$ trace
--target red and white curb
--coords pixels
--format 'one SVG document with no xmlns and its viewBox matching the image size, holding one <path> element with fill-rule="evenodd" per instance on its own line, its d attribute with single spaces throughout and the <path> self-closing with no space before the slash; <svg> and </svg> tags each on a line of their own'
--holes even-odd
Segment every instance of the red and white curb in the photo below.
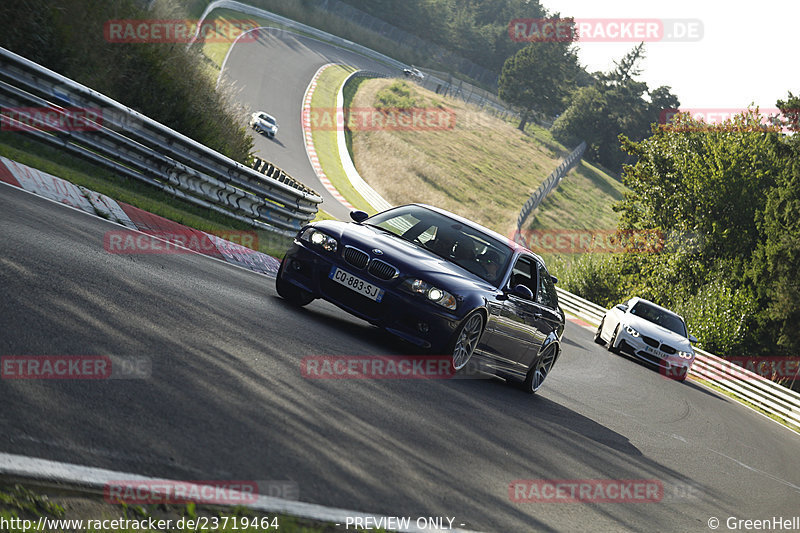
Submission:
<svg viewBox="0 0 800 533">
<path fill-rule="evenodd" d="M 98 215 L 129 228 L 178 245 L 188 237 L 195 238 L 200 242 L 213 242 L 213 249 L 201 249 L 195 251 L 253 271 L 273 276 L 277 273 L 280 262 L 276 258 L 208 233 L 191 228 L 90 190 L 34 168 L 0 156 L 0 181 L 54 201 L 93 215 Z"/>
<path fill-rule="evenodd" d="M 323 186 L 330 192 L 333 197 L 350 210 L 357 209 L 345 199 L 333 185 L 323 170 L 316 151 L 314 145 L 311 127 L 311 101 L 317 86 L 318 77 L 328 68 L 336 65 L 334 62 L 321 67 L 316 72 L 308 86 L 304 98 L 301 113 L 301 121 L 303 132 L 306 152 L 312 167 Z"/>
</svg>

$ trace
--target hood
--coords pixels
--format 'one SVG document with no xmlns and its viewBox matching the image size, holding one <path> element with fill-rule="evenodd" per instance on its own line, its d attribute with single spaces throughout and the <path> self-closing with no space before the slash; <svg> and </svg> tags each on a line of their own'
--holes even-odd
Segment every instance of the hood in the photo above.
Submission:
<svg viewBox="0 0 800 533">
<path fill-rule="evenodd" d="M 378 258 L 395 266 L 400 272 L 400 278 L 412 277 L 422 279 L 446 290 L 491 290 L 495 288 L 478 276 L 422 247 L 376 228 L 353 223 L 326 220 L 315 223 L 314 226 L 338 238 L 342 247 L 349 245 L 360 249 L 369 254 L 371 258 Z M 375 249 L 381 250 L 382 254 L 373 253 Z"/>
<path fill-rule="evenodd" d="M 679 350 L 689 352 L 693 352 L 691 344 L 687 338 L 652 322 L 646 320 L 638 316 L 626 313 L 623 321 L 644 335 L 655 338 Z"/>
</svg>

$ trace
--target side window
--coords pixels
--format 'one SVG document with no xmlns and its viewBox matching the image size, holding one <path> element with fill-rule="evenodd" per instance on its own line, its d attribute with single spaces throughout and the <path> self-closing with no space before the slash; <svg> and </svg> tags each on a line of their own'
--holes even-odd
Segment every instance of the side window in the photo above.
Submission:
<svg viewBox="0 0 800 533">
<path fill-rule="evenodd" d="M 511 288 L 519 284 L 527 286 L 533 293 L 535 299 L 537 292 L 537 274 L 536 265 L 529 257 L 521 256 L 517 261 L 513 268 L 509 283 Z"/>
<path fill-rule="evenodd" d="M 537 294 L 537 302 L 551 309 L 557 309 L 558 303 L 556 288 L 549 274 L 543 266 L 539 264 L 539 290 Z"/>
</svg>

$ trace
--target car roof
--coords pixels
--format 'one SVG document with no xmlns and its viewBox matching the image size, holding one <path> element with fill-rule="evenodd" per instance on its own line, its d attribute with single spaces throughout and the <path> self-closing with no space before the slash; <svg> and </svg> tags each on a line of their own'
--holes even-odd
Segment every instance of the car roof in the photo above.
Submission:
<svg viewBox="0 0 800 533">
<path fill-rule="evenodd" d="M 500 241 L 505 241 L 514 252 L 527 254 L 533 256 L 544 266 L 544 261 L 538 254 L 503 235 L 461 216 L 443 209 L 425 204 L 420 203 L 408 204 L 425 208 L 451 218 L 467 226 L 482 232 L 486 233 Z"/>
</svg>

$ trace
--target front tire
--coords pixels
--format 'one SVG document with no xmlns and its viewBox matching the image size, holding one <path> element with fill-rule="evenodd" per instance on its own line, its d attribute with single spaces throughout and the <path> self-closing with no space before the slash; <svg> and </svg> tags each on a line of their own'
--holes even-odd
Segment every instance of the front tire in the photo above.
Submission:
<svg viewBox="0 0 800 533">
<path fill-rule="evenodd" d="M 276 279 L 276 289 L 279 295 L 284 299 L 296 306 L 302 307 L 308 304 L 315 299 L 313 294 L 290 283 L 282 279 L 283 271 L 287 262 L 284 258 L 279 268 Z"/>
<path fill-rule="evenodd" d="M 601 337 L 601 332 L 603 327 L 604 321 L 604 317 L 597 329 L 594 338 L 594 342 L 597 344 L 602 345 L 605 343 L 604 342 Z"/>
<path fill-rule="evenodd" d="M 484 326 L 484 319 L 481 312 L 477 311 L 468 316 L 454 334 L 447 346 L 447 352 L 452 354 L 452 363 L 454 371 L 459 371 L 467 365 L 471 358 L 483 332 Z"/>
<path fill-rule="evenodd" d="M 549 374 L 557 358 L 557 349 L 555 345 L 550 345 L 539 355 L 532 365 L 527 374 L 522 386 L 524 391 L 530 394 L 535 394 L 542 386 L 545 380 Z"/>
<path fill-rule="evenodd" d="M 608 350 L 615 354 L 619 354 L 620 350 L 615 347 L 619 331 L 619 323 L 613 333 L 607 345 Z"/>
</svg>

